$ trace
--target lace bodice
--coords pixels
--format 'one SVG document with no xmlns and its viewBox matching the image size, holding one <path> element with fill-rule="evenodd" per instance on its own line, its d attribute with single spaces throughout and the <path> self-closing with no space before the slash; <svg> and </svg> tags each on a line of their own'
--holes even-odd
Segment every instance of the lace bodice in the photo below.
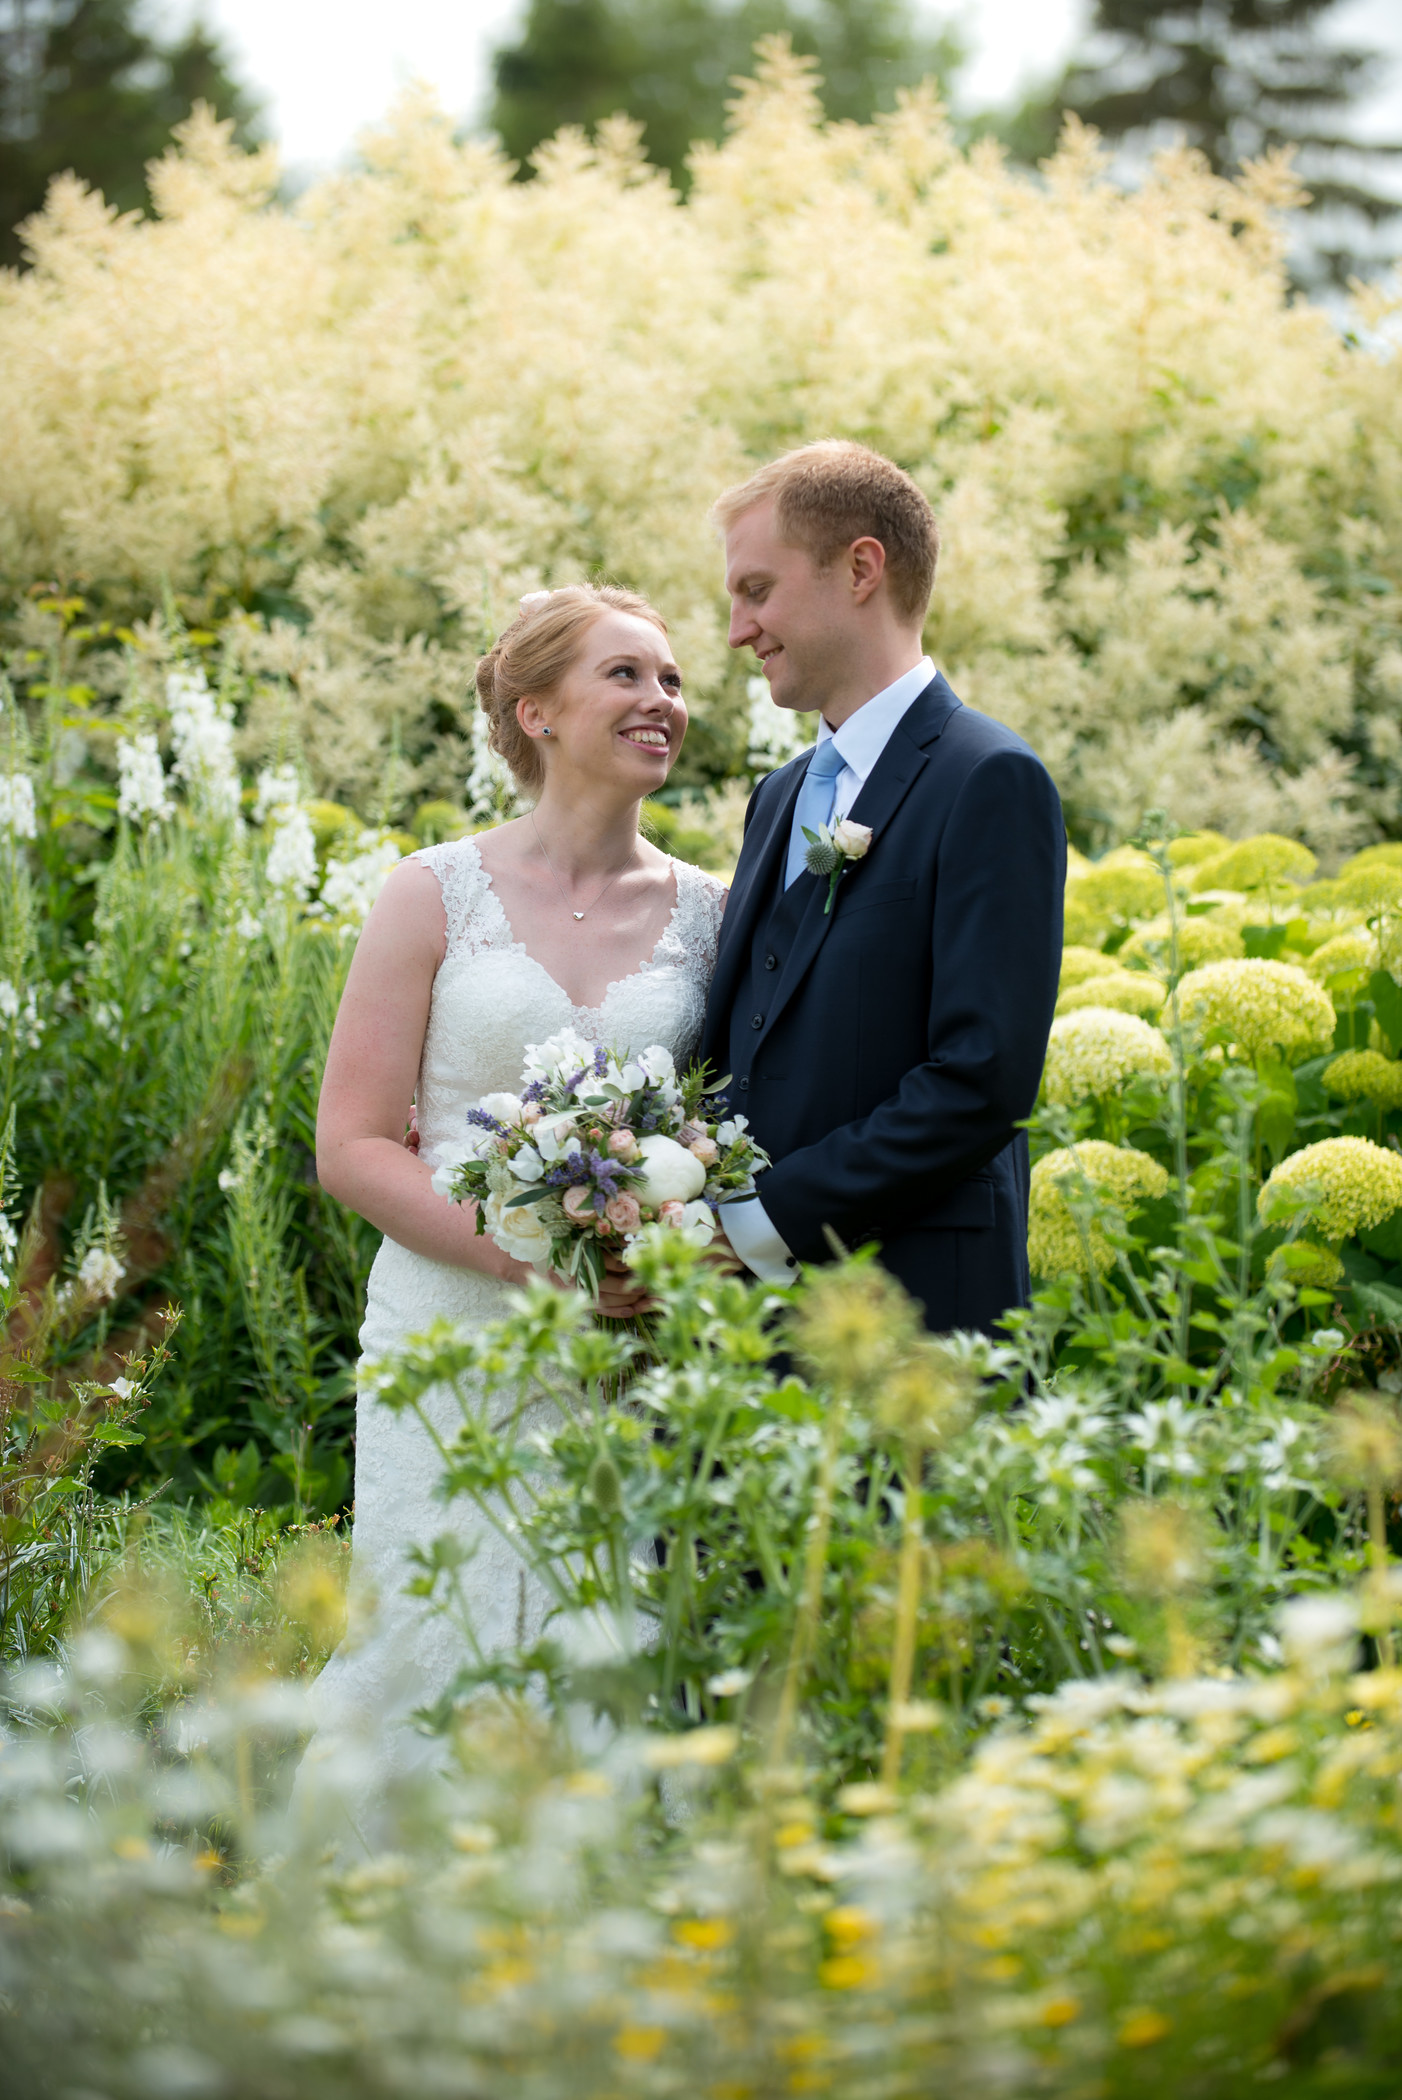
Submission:
<svg viewBox="0 0 1402 2100">
<path fill-rule="evenodd" d="M 639 1050 L 658 1042 L 670 1048 L 680 1068 L 688 1064 L 698 1044 L 718 937 L 724 889 L 717 879 L 685 863 L 673 861 L 677 903 L 649 961 L 609 985 L 598 1007 L 580 1008 L 515 938 L 474 839 L 469 838 L 424 849 L 414 857 L 432 869 L 442 889 L 447 929 L 446 954 L 435 979 L 420 1072 L 417 1113 L 422 1155 L 432 1163 L 439 1145 L 463 1140 L 465 1111 L 485 1092 L 519 1088 L 526 1044 L 540 1042 L 569 1025 L 613 1050 Z"/>
</svg>

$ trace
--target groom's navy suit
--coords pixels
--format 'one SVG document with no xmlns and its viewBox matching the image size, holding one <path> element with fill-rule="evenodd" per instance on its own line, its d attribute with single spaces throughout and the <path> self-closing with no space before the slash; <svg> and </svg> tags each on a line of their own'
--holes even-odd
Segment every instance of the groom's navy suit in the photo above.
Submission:
<svg viewBox="0 0 1402 2100">
<path fill-rule="evenodd" d="M 1046 769 L 1021 738 L 961 703 L 938 673 L 899 720 L 848 814 L 873 832 L 869 853 L 841 876 L 830 916 L 823 912 L 829 883 L 806 872 L 783 888 L 794 805 L 811 753 L 806 752 L 758 784 L 747 812 L 745 839 L 725 914 L 701 1051 L 716 1072 L 733 1074 L 728 1096 L 775 1161 L 757 1182 L 764 1213 L 798 1260 L 830 1260 L 825 1225 L 849 1248 L 878 1240 L 883 1263 L 922 1304 L 931 1330 L 988 1329 L 1028 1296 L 1026 1119 L 1037 1093 L 1059 976 L 1066 841 L 1058 796 Z"/>
</svg>

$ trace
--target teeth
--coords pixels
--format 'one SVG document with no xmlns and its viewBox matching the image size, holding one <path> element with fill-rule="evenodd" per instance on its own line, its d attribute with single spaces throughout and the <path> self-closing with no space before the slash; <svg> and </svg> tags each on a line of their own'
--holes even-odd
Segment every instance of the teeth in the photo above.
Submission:
<svg viewBox="0 0 1402 2100">
<path fill-rule="evenodd" d="M 627 732 L 628 740 L 661 748 L 666 748 L 668 740 L 664 732 L 653 731 Z"/>
</svg>

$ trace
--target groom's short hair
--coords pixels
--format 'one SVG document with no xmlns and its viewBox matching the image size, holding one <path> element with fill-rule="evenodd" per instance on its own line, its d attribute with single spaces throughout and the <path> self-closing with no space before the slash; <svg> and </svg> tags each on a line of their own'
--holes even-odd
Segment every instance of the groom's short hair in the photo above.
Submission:
<svg viewBox="0 0 1402 2100">
<path fill-rule="evenodd" d="M 828 566 L 857 538 L 870 537 L 882 542 L 893 602 L 904 617 L 923 620 L 933 589 L 939 549 L 938 527 L 930 502 L 911 477 L 884 456 L 854 441 L 831 439 L 814 442 L 782 455 L 718 497 L 712 513 L 722 533 L 759 502 L 774 499 L 776 524 L 783 541 L 808 551 L 820 568 Z"/>
</svg>

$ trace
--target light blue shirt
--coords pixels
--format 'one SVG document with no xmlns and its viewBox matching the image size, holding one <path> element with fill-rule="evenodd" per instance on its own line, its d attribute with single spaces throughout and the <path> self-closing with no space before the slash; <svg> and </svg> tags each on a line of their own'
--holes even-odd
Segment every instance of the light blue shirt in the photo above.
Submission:
<svg viewBox="0 0 1402 2100">
<path fill-rule="evenodd" d="M 832 822 L 847 816 L 903 715 L 936 676 L 932 660 L 924 656 L 918 664 L 858 709 L 835 731 L 820 717 L 816 743 L 834 742 L 845 763 L 836 779 Z M 792 1282 L 797 1263 L 755 1196 L 724 1205 L 721 1216 L 730 1243 L 741 1262 L 764 1282 L 780 1283 Z"/>
</svg>

